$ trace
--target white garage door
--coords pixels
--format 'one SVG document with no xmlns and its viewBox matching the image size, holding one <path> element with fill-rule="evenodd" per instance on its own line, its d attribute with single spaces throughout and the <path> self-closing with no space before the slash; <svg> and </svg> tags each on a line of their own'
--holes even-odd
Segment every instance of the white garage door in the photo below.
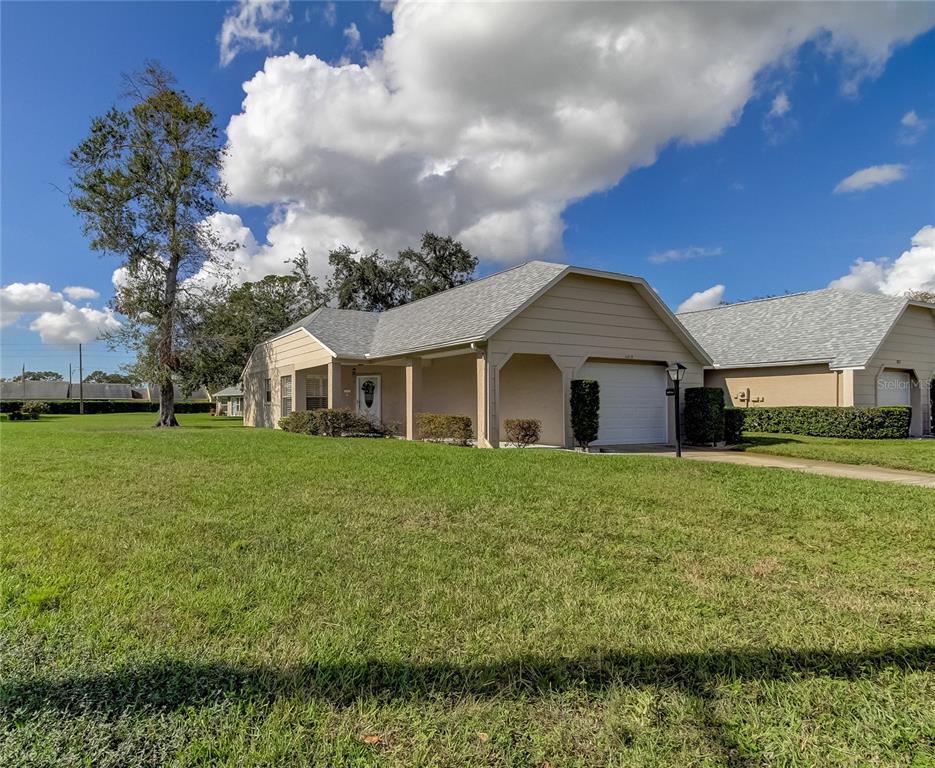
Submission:
<svg viewBox="0 0 935 768">
<path fill-rule="evenodd" d="M 586 363 L 576 377 L 597 380 L 600 386 L 599 433 L 596 444 L 603 445 L 653 443 L 667 443 L 667 398 L 665 394 L 667 379 L 665 368 L 659 365 L 599 363 Z"/>
<path fill-rule="evenodd" d="M 879 376 L 877 382 L 877 405 L 882 406 L 910 406 L 911 381 L 910 373 L 903 371 L 884 370 Z"/>
</svg>

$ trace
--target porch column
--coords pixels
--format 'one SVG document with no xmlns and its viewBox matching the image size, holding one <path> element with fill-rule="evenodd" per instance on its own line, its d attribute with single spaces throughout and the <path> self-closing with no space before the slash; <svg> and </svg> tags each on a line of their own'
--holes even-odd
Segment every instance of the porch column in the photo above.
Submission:
<svg viewBox="0 0 935 768">
<path fill-rule="evenodd" d="M 333 409 L 342 407 L 343 403 L 343 392 L 341 376 L 342 367 L 334 358 L 328 362 L 327 381 L 328 409 Z"/>
<path fill-rule="evenodd" d="M 571 400 L 571 383 L 575 376 L 575 368 L 571 367 L 564 367 L 561 369 L 562 377 L 562 383 L 563 401 L 562 405 L 564 424 L 564 447 L 568 449 L 574 449 L 574 436 L 572 427 L 570 402 Z"/>
<path fill-rule="evenodd" d="M 476 433 L 476 442 L 478 447 L 499 448 L 499 369 L 497 365 L 491 364 L 485 352 L 478 352 L 476 359 L 477 400 L 477 414 L 475 427 Z"/>
<path fill-rule="evenodd" d="M 408 360 L 405 367 L 405 414 L 406 440 L 417 440 L 416 414 L 421 401 L 422 377 L 422 358 Z"/>
</svg>

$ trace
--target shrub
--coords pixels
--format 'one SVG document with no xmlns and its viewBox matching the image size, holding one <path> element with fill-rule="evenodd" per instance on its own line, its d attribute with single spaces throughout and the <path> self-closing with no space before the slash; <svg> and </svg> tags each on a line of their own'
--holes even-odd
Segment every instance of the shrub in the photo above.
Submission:
<svg viewBox="0 0 935 768">
<path fill-rule="evenodd" d="M 742 415 L 742 431 L 797 434 L 812 436 L 858 439 L 883 439 L 908 437 L 911 418 L 911 409 L 903 406 L 876 407 L 872 408 L 846 407 L 791 406 L 737 409 Z"/>
<path fill-rule="evenodd" d="M 287 416 L 280 419 L 278 425 L 283 431 L 302 434 L 311 435 L 318 434 L 318 421 L 312 411 L 302 410 L 304 411 L 294 411 Z"/>
<path fill-rule="evenodd" d="M 467 445 L 472 436 L 472 421 L 470 416 L 435 413 L 417 413 L 416 418 L 417 430 L 421 439 L 432 441 L 453 441 L 461 445 Z"/>
<path fill-rule="evenodd" d="M 50 411 L 50 406 L 47 402 L 41 401 L 27 401 L 21 406 L 20 413 L 32 419 L 38 419 L 41 414 L 48 414 Z"/>
<path fill-rule="evenodd" d="M 509 442 L 513 443 L 516 447 L 525 448 L 538 442 L 540 437 L 541 427 L 541 421 L 534 419 L 507 419 L 504 423 L 506 436 Z"/>
<path fill-rule="evenodd" d="M 724 409 L 724 439 L 727 444 L 733 445 L 741 442 L 744 422 L 744 409 L 730 408 Z"/>
<path fill-rule="evenodd" d="M 575 441 L 582 447 L 586 449 L 590 443 L 597 439 L 599 426 L 600 387 L 598 382 L 593 380 L 572 380 L 571 385 L 571 398 L 570 403 L 572 428 Z"/>
<path fill-rule="evenodd" d="M 375 423 L 346 409 L 320 409 L 313 411 L 295 411 L 279 420 L 278 425 L 283 431 L 309 435 L 320 435 L 330 437 L 388 437 L 397 434 L 398 426 L 394 424 Z"/>
<path fill-rule="evenodd" d="M 312 412 L 316 423 L 316 434 L 331 437 L 339 437 L 344 435 L 353 428 L 358 417 L 350 411 L 345 409 L 320 409 Z"/>
<path fill-rule="evenodd" d="M 723 390 L 720 388 L 692 387 L 685 390 L 685 406 L 684 410 L 685 424 L 685 438 L 688 443 L 703 445 L 719 443 L 724 440 L 725 427 Z"/>
</svg>

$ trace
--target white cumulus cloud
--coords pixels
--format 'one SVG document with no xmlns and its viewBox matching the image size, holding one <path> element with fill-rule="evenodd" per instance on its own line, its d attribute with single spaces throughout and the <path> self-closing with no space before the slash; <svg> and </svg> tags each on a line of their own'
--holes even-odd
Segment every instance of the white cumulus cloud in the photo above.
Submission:
<svg viewBox="0 0 935 768">
<path fill-rule="evenodd" d="M 676 313 L 690 312 L 710 309 L 721 305 L 726 288 L 724 284 L 717 284 L 705 290 L 696 292 L 678 306 Z"/>
<path fill-rule="evenodd" d="M 229 10 L 224 19 L 218 38 L 221 66 L 227 66 L 240 53 L 247 50 L 274 50 L 279 44 L 279 29 L 291 19 L 288 0 L 240 0 L 237 4 Z"/>
<path fill-rule="evenodd" d="M 862 169 L 848 176 L 839 182 L 834 189 L 834 193 L 844 193 L 862 191 L 878 186 L 884 186 L 904 179 L 906 175 L 906 166 L 901 164 L 883 164 Z"/>
<path fill-rule="evenodd" d="M 67 286 L 63 289 L 63 293 L 75 301 L 82 300 L 92 300 L 99 297 L 99 292 L 91 288 L 80 286 Z"/>
<path fill-rule="evenodd" d="M 59 292 L 53 291 L 50 285 L 38 282 L 24 283 L 16 282 L 0 288 L 0 327 L 6 327 L 16 322 L 22 315 L 46 311 L 53 311 L 61 307 L 63 302 L 63 295 Z"/>
<path fill-rule="evenodd" d="M 89 299 L 98 296 L 97 291 L 79 286 L 69 286 L 61 292 L 53 290 L 50 285 L 41 282 L 23 283 L 16 282 L 0 288 L 0 327 L 5 327 L 25 316 L 36 316 L 30 323 L 30 329 L 39 333 L 43 342 L 53 344 L 87 342 L 99 337 L 103 332 L 117 330 L 121 325 L 110 309 L 99 310 L 89 307 L 79 307 L 64 298 L 63 292 L 76 299 Z"/>
<path fill-rule="evenodd" d="M 894 260 L 889 259 L 869 260 L 859 259 L 854 262 L 848 274 L 831 282 L 828 287 L 846 290 L 880 292 L 891 295 L 902 295 L 909 291 L 935 291 L 935 226 L 929 225 L 922 228 L 912 237 L 910 247 Z"/>
<path fill-rule="evenodd" d="M 65 301 L 57 311 L 43 312 L 29 324 L 30 329 L 38 333 L 44 344 L 69 344 L 86 343 L 101 337 L 106 332 L 119 330 L 121 324 L 109 309 L 99 310 L 88 307 L 77 307 L 70 302 Z"/>
<path fill-rule="evenodd" d="M 711 141 L 736 122 L 755 92 L 758 72 L 791 56 L 805 41 L 819 40 L 822 50 L 839 61 L 848 84 L 879 72 L 895 46 L 935 24 L 935 8 L 921 4 L 894 6 L 851 4 L 426 3 L 401 1 L 393 6 L 393 30 L 363 64 L 328 63 L 312 55 L 269 56 L 263 69 L 245 83 L 242 110 L 228 124 L 229 150 L 223 176 L 236 203 L 277 206 L 277 220 L 253 258 L 282 264 L 300 244 L 312 250 L 336 237 L 387 250 L 414 243 L 425 229 L 455 236 L 486 262 L 510 263 L 534 256 L 561 256 L 564 209 L 572 202 L 611 187 L 632 169 L 652 164 L 660 147 L 673 140 L 688 143 Z"/>
</svg>

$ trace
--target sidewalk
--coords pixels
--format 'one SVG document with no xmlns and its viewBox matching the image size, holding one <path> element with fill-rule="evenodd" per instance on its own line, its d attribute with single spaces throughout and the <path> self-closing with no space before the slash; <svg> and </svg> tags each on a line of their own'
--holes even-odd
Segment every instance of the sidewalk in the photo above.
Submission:
<svg viewBox="0 0 935 768">
<path fill-rule="evenodd" d="M 886 468 L 869 465 L 846 464 L 826 461 L 719 450 L 707 450 L 689 449 L 683 451 L 683 457 L 691 460 L 728 463 L 752 466 L 782 468 L 829 476 L 897 483 L 922 487 L 935 488 L 935 475 L 921 472 Z"/>
</svg>

